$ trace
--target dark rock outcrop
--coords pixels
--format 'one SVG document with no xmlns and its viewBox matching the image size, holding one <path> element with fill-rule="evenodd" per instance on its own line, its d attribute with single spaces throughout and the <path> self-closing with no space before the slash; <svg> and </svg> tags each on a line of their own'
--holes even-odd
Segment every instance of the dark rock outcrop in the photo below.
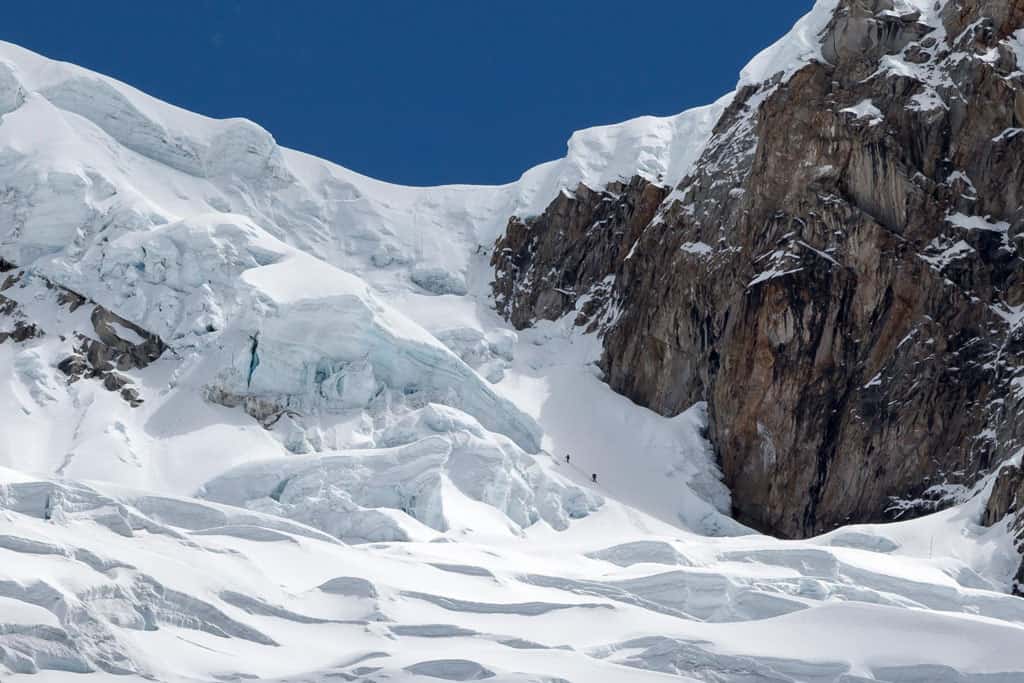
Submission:
<svg viewBox="0 0 1024 683">
<path fill-rule="evenodd" d="M 1020 446 L 1024 422 L 1016 418 L 1024 394 L 1013 387 L 1024 370 L 1024 334 L 1017 322 L 1024 300 L 1020 240 L 1024 231 L 1024 74 L 1005 38 L 1024 25 L 1024 1 L 984 0 L 950 3 L 928 24 L 917 11 L 901 14 L 889 0 L 842 0 L 822 37 L 823 60 L 809 62 L 789 78 L 743 87 L 726 108 L 694 169 L 664 201 L 654 199 L 665 190 L 638 180 L 601 192 L 583 189 L 559 198 L 538 219 L 510 221 L 508 233 L 497 243 L 495 293 L 499 311 L 519 327 L 572 310 L 581 294 L 600 292 L 611 313 L 602 325 L 605 376 L 612 388 L 667 416 L 701 400 L 709 401 L 710 431 L 740 521 L 783 536 L 808 536 L 851 521 L 876 521 L 926 511 L 949 501 Z"/>
<path fill-rule="evenodd" d="M 9 273 L 0 286 L 0 292 L 27 286 L 29 280 L 37 278 L 53 295 L 52 305 L 73 313 L 83 306 L 92 306 L 88 329 L 74 332 L 68 342 L 73 345 L 68 356 L 58 363 L 57 369 L 66 376 L 69 384 L 84 378 L 100 380 L 107 390 L 119 393 L 123 399 L 134 407 L 144 402 L 130 377 L 120 374 L 125 371 L 144 368 L 159 358 L 167 349 L 166 344 L 157 336 L 84 297 L 37 275 L 30 276 L 9 262 L 0 260 L 0 272 Z M 21 343 L 46 335 L 44 331 L 19 304 L 16 299 L 0 294 L 0 320 L 6 320 L 10 327 L 9 331 L 0 331 L 0 343 L 10 340 L 15 343 Z"/>
<path fill-rule="evenodd" d="M 9 330 L 0 329 L 0 345 L 8 340 L 19 343 L 35 338 L 43 336 L 43 332 L 37 325 L 26 318 L 22 313 L 16 301 L 0 294 L 0 316 L 8 320 Z M 16 272 L 7 276 L 0 284 L 0 293 L 18 284 L 24 274 Z M 13 264 L 0 259 L 0 273 L 10 273 L 14 268 Z"/>
<path fill-rule="evenodd" d="M 577 323 L 585 324 L 605 301 L 610 285 L 602 287 L 609 275 L 619 272 L 632 246 L 645 226 L 650 222 L 667 193 L 667 189 L 650 183 L 638 176 L 625 183 L 611 183 L 600 193 L 580 184 L 573 193 L 561 192 L 541 216 L 525 219 L 511 217 L 504 235 L 496 243 L 490 263 L 496 270 L 494 289 L 497 310 L 520 329 L 537 319 L 556 320 L 582 303 L 586 307 Z M 585 294 L 590 296 L 586 302 L 579 302 Z"/>
<path fill-rule="evenodd" d="M 105 371 L 139 369 L 146 367 L 161 356 L 167 347 L 159 337 L 130 322 L 99 305 L 95 305 L 90 317 L 94 338 L 80 335 L 81 351 L 93 367 Z M 135 337 L 127 340 L 121 335 Z"/>
<path fill-rule="evenodd" d="M 124 400 L 135 408 L 143 402 L 137 389 L 129 385 L 133 383 L 132 379 L 118 372 L 144 368 L 160 357 L 167 348 L 163 340 L 95 303 L 90 318 L 92 336 L 76 332 L 77 345 L 74 352 L 58 364 L 58 369 L 68 377 L 69 384 L 84 378 L 99 379 L 108 391 L 118 392 Z M 65 293 L 62 298 L 72 300 L 72 310 L 87 301 L 73 293 Z M 135 338 L 130 340 L 123 338 L 130 335 Z"/>
<path fill-rule="evenodd" d="M 1024 556 L 1024 470 L 1017 466 L 1010 465 L 1001 469 L 996 478 L 983 515 L 982 523 L 986 526 L 992 526 L 1003 521 L 1008 516 L 1012 517 L 1008 523 L 1018 551 Z M 1024 560 L 1022 560 L 1014 580 L 1013 592 L 1024 597 Z"/>
</svg>

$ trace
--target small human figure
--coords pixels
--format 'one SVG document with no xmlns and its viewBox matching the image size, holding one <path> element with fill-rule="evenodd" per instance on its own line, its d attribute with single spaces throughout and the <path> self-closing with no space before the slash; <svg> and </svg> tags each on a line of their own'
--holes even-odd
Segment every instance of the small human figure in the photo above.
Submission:
<svg viewBox="0 0 1024 683">
<path fill-rule="evenodd" d="M 596 473 L 592 473 L 592 481 L 593 483 L 597 483 L 597 475 Z"/>
<path fill-rule="evenodd" d="M 565 456 L 565 462 L 568 464 L 570 461 L 570 454 L 567 453 Z"/>
</svg>

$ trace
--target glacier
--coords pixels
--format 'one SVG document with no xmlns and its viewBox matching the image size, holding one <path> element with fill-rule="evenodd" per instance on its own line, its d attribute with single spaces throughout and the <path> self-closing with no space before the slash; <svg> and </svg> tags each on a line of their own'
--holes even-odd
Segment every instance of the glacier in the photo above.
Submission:
<svg viewBox="0 0 1024 683">
<path fill-rule="evenodd" d="M 564 318 L 515 333 L 494 311 L 489 295 L 489 250 L 511 216 L 536 216 L 558 193 L 641 176 L 673 188 L 695 163 L 732 96 L 673 116 L 642 118 L 572 133 L 564 158 L 534 167 L 509 185 L 417 188 L 387 184 L 277 144 L 270 133 L 246 119 L 213 120 L 175 107 L 107 77 L 0 42 L 0 333 L 26 338 L 0 343 L 0 670 L 5 680 L 72 680 L 493 681 L 1015 681 L 1023 675 L 1024 601 L 1006 594 L 1017 559 L 1006 527 L 978 525 L 984 490 L 957 507 L 904 523 L 849 526 L 807 541 L 784 541 L 755 533 L 729 517 L 730 501 L 704 434 L 708 418 L 702 403 L 671 419 L 644 409 L 608 389 L 595 366 L 601 343 Z M 792 32 L 750 62 L 736 87 L 779 82 L 808 60 L 824 58 L 816 38 L 833 13 L 836 0 L 820 0 Z"/>
</svg>

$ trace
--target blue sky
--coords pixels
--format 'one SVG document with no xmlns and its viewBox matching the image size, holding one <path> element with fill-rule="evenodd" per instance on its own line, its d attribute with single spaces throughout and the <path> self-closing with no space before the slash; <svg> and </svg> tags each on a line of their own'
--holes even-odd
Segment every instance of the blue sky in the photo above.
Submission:
<svg viewBox="0 0 1024 683">
<path fill-rule="evenodd" d="M 784 33 L 812 4 L 811 0 L 670 1 L 655 4 L 573 0 L 555 1 L 433 1 L 317 2 L 178 0 L 174 2 L 68 2 L 15 3 L 5 7 L 0 37 L 54 58 L 67 60 L 119 78 L 164 100 L 214 117 L 245 116 L 268 128 L 281 144 L 321 156 L 374 177 L 414 185 L 460 182 L 493 183 L 511 181 L 529 166 L 563 155 L 568 135 L 575 129 L 619 121 L 642 114 L 668 114 L 707 103 L 734 86 L 738 71 L 748 59 Z"/>
</svg>

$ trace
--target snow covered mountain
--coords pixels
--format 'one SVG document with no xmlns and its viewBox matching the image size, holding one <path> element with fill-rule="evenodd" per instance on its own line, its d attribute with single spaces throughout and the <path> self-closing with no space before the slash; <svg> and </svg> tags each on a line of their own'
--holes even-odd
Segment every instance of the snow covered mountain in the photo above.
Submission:
<svg viewBox="0 0 1024 683">
<path fill-rule="evenodd" d="M 807 91 L 819 70 L 862 83 L 882 61 L 879 89 L 896 73 L 907 99 L 933 95 L 932 110 L 944 108 L 955 85 L 997 124 L 1009 117 L 996 170 L 976 176 L 975 201 L 997 207 L 981 178 L 1020 165 L 1024 112 L 1001 104 L 1024 101 L 1024 7 L 1014 0 L 971 2 L 820 0 L 809 14 L 743 71 L 736 90 L 708 107 L 576 132 L 564 158 L 529 170 L 509 186 L 410 188 L 383 183 L 277 145 L 270 133 L 247 120 L 212 120 L 174 107 L 109 78 L 0 42 L 0 674 L 6 679 L 373 681 L 490 680 L 501 681 L 1024 681 L 1024 600 L 1010 594 L 1020 562 L 1016 534 L 1020 459 L 1004 429 L 1000 456 L 973 470 L 938 513 L 888 524 L 853 524 L 798 541 L 763 535 L 732 518 L 796 536 L 821 531 L 821 524 L 786 526 L 804 491 L 778 483 L 805 467 L 799 442 L 783 450 L 779 424 L 739 408 L 761 439 L 757 457 L 778 476 L 731 476 L 749 446 L 728 410 L 742 383 L 723 384 L 682 352 L 705 353 L 699 339 L 662 352 L 648 344 L 690 299 L 668 298 L 652 308 L 640 276 L 683 284 L 714 272 L 662 267 L 648 238 L 669 230 L 683 245 L 662 252 L 745 270 L 720 254 L 751 254 L 731 231 L 732 214 L 763 209 L 744 197 L 777 197 L 777 214 L 792 209 L 752 165 L 773 150 L 763 119 L 810 106 L 779 101 L 796 78 Z M 970 228 L 997 234 L 1008 255 L 983 271 L 999 292 L 1012 290 L 1019 211 L 1011 182 L 999 211 L 957 213 Z M 895 119 L 904 102 L 877 95 L 836 115 L 859 130 L 918 130 Z M 744 291 L 763 291 L 799 271 L 782 244 Z M 846 251 L 801 241 L 814 259 L 847 264 Z M 984 317 L 1012 361 L 1014 335 Z M 936 279 L 961 280 L 941 270 L 967 251 L 943 255 Z M 741 336 L 720 349 L 760 353 Z M 814 178 L 845 177 L 820 162 Z M 1009 294 L 999 300 L 1006 318 L 1017 310 Z M 813 299 L 817 280 L 792 288 Z M 816 194 L 832 207 L 844 196 Z M 857 518 L 875 521 L 867 503 Z"/>
</svg>

